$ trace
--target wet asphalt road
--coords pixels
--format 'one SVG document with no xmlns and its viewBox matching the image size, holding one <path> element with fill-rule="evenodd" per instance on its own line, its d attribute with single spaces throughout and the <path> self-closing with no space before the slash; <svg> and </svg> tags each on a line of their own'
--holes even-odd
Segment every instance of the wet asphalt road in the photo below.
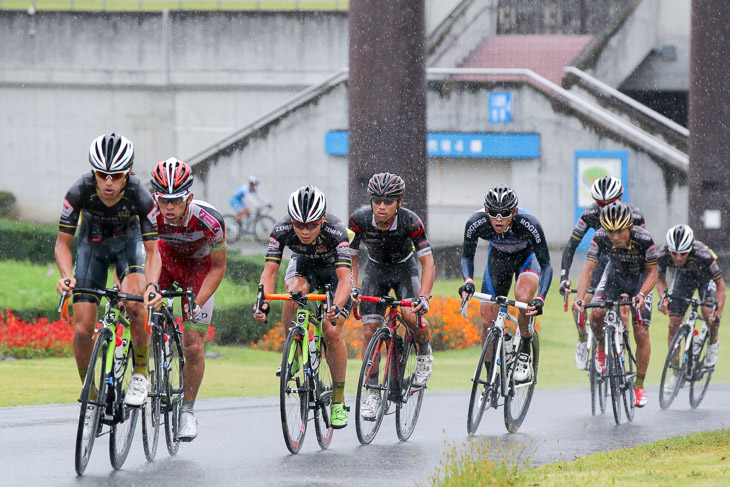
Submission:
<svg viewBox="0 0 730 487">
<path fill-rule="evenodd" d="M 501 410 L 487 410 L 477 435 L 470 439 L 466 433 L 467 392 L 427 392 L 420 419 L 410 441 L 401 444 L 395 435 L 394 416 L 387 416 L 372 445 L 359 446 L 351 413 L 351 423 L 346 429 L 336 432 L 329 450 L 320 452 L 311 422 L 304 446 L 298 455 L 289 455 L 282 438 L 277 398 L 199 400 L 195 410 L 199 421 L 199 437 L 192 443 L 182 444 L 176 457 L 168 457 L 162 430 L 156 461 L 145 462 L 139 425 L 129 457 L 121 471 L 111 470 L 108 455 L 108 437 L 98 438 L 84 477 L 75 476 L 73 453 L 78 405 L 70 405 L 0 408 L 0 485 L 163 485 L 190 486 L 213 485 L 384 485 L 426 485 L 443 458 L 443 451 L 453 443 L 461 448 L 470 441 L 518 443 L 534 464 L 568 460 L 594 452 L 631 446 L 691 432 L 727 428 L 730 424 L 730 384 L 713 384 L 704 401 L 697 410 L 690 410 L 687 390 L 682 390 L 670 409 L 663 412 L 658 408 L 657 387 L 649 388 L 649 406 L 637 412 L 633 423 L 616 426 L 609 407 L 606 415 L 593 418 L 590 413 L 590 395 L 588 389 L 560 390 L 536 390 L 528 416 L 518 434 L 506 434 Z"/>
</svg>

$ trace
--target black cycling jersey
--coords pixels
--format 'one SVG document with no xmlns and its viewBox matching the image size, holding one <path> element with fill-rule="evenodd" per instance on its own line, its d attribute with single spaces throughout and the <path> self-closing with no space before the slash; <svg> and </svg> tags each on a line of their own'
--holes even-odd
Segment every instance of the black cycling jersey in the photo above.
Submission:
<svg viewBox="0 0 730 487">
<path fill-rule="evenodd" d="M 666 279 L 667 268 L 673 268 L 676 276 L 678 274 L 686 274 L 691 278 L 699 282 L 705 281 L 709 279 L 716 281 L 723 277 L 722 272 L 716 260 L 717 256 L 707 245 L 702 242 L 695 240 L 685 263 L 682 267 L 676 267 L 671 257 L 668 249 L 666 245 L 659 249 L 657 260 L 659 278 Z"/>
<path fill-rule="evenodd" d="M 586 259 L 591 262 L 597 262 L 601 254 L 607 254 L 614 272 L 625 275 L 634 275 L 642 272 L 648 267 L 657 264 L 657 254 L 655 245 L 649 232 L 640 227 L 634 226 L 630 232 L 629 241 L 626 246 L 619 248 L 614 247 L 606 231 L 602 228 L 597 230 L 592 240 Z"/>
<path fill-rule="evenodd" d="M 66 195 L 59 224 L 59 232 L 75 235 L 80 215 L 82 217 L 79 232 L 79 237 L 93 242 L 97 242 L 123 235 L 130 230 L 135 231 L 136 226 L 143 240 L 157 240 L 156 217 L 158 210 L 152 196 L 137 177 L 130 175 L 121 200 L 111 207 L 106 206 L 98 197 L 94 172 L 89 172 L 76 181 L 71 187 Z"/>
<path fill-rule="evenodd" d="M 415 248 L 417 258 L 419 258 L 432 252 L 422 221 L 413 211 L 402 207 L 398 209 L 389 230 L 381 230 L 377 228 L 373 211 L 371 207 L 362 207 L 352 214 L 349 221 L 349 227 L 355 234 L 350 246 L 352 255 L 358 255 L 359 248 L 361 242 L 365 244 L 368 250 L 368 258 L 376 263 L 385 264 L 395 264 L 405 262 L 412 256 Z"/>
<path fill-rule="evenodd" d="M 582 240 L 589 229 L 597 230 L 601 228 L 600 217 L 601 208 L 595 202 L 586 208 L 574 227 L 570 238 L 566 246 L 563 251 L 561 262 L 561 280 L 569 279 L 569 273 L 576 250 Z M 639 208 L 629 203 L 624 203 L 632 210 L 633 224 L 638 226 L 645 227 L 645 222 L 643 214 Z M 601 270 L 605 267 L 606 261 L 601 261 Z"/>
<path fill-rule="evenodd" d="M 334 215 L 327 213 L 319 234 L 313 243 L 303 244 L 295 233 L 291 218 L 287 216 L 275 224 L 270 236 L 266 257 L 266 262 L 272 262 L 280 264 L 284 248 L 288 247 L 295 254 L 320 262 L 324 265 L 334 265 L 334 267 L 344 267 L 351 268 L 351 258 L 347 231 L 342 221 Z"/>
<path fill-rule="evenodd" d="M 507 254 L 523 253 L 530 250 L 534 253 L 540 268 L 540 279 L 538 293 L 543 299 L 547 295 L 552 279 L 552 270 L 549 251 L 541 224 L 535 216 L 520 209 L 507 230 L 500 235 L 495 231 L 484 209 L 480 209 L 472 215 L 466 223 L 463 244 L 463 253 L 461 261 L 462 274 L 465 279 L 473 278 L 474 268 L 474 258 L 479 238 L 489 241 L 491 246 L 498 251 Z"/>
</svg>

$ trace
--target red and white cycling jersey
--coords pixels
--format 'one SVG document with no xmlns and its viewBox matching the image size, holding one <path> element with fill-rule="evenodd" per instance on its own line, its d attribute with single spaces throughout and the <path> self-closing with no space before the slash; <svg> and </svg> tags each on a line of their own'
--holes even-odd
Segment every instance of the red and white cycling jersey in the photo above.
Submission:
<svg viewBox="0 0 730 487">
<path fill-rule="evenodd" d="M 185 286 L 194 285 L 196 292 L 210 269 L 211 263 L 211 253 L 225 248 L 225 228 L 222 215 L 209 203 L 199 200 L 194 200 L 190 203 L 188 214 L 184 222 L 178 225 L 166 223 L 162 214 L 157 214 L 157 221 L 159 240 L 159 249 L 162 261 L 163 271 L 159 282 L 162 288 L 167 288 L 173 282 L 163 282 L 170 278 Z"/>
</svg>

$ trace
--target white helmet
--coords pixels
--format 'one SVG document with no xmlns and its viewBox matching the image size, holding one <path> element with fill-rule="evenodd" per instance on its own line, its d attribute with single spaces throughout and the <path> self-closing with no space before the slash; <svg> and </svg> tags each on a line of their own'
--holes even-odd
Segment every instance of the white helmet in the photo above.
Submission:
<svg viewBox="0 0 730 487">
<path fill-rule="evenodd" d="M 302 187 L 290 195 L 288 206 L 288 212 L 291 219 L 298 222 L 307 223 L 318 221 L 324 217 L 326 213 L 326 200 L 324 195 L 320 190 L 310 185 Z"/>
<path fill-rule="evenodd" d="M 693 231 L 688 225 L 680 224 L 669 229 L 666 235 L 667 248 L 671 251 L 679 254 L 690 252 L 693 246 L 694 240 L 694 235 Z"/>
<path fill-rule="evenodd" d="M 98 137 L 91 143 L 89 151 L 89 161 L 93 169 L 107 173 L 120 173 L 127 172 L 132 165 L 134 160 L 134 151 L 133 144 L 125 137 L 115 133 L 107 135 L 105 134 Z"/>
<path fill-rule="evenodd" d="M 621 182 L 618 178 L 607 176 L 597 179 L 593 182 L 591 192 L 593 199 L 600 203 L 609 203 L 616 200 L 622 196 L 623 192 L 623 187 Z"/>
</svg>

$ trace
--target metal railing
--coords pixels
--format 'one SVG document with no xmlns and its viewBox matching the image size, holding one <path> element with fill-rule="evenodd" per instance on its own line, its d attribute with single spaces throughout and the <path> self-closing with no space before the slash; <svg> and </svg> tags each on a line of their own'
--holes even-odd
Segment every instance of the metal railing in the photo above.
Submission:
<svg viewBox="0 0 730 487">
<path fill-rule="evenodd" d="M 0 10 L 22 10 L 31 13 L 38 11 L 151 11 L 174 10 L 199 11 L 349 11 L 350 0 L 135 0 L 0 0 Z"/>
</svg>

